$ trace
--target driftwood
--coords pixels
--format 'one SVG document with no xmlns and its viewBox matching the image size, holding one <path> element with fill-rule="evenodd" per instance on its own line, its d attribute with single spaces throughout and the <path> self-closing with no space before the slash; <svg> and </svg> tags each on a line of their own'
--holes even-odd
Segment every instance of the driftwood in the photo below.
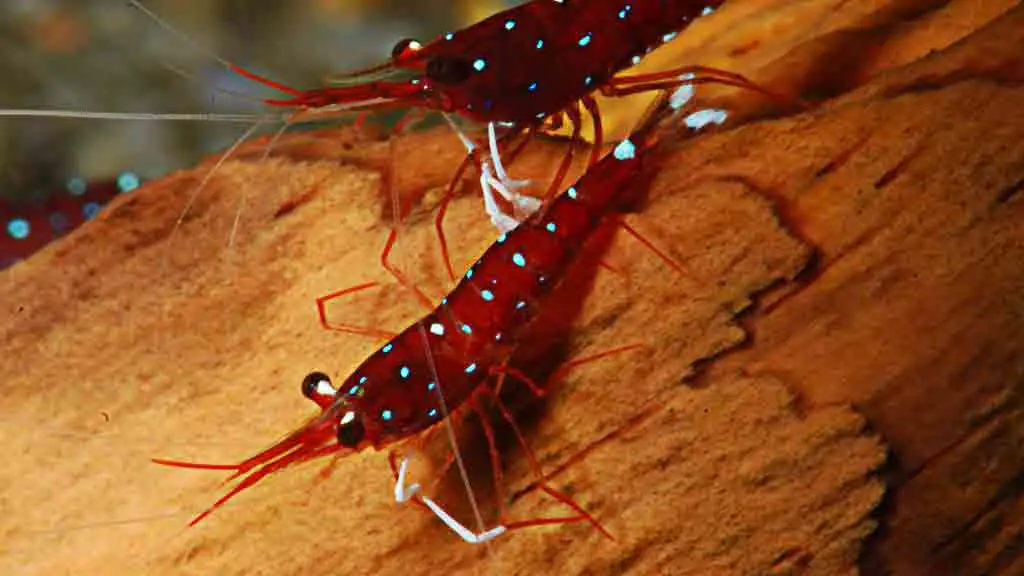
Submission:
<svg viewBox="0 0 1024 576">
<path fill-rule="evenodd" d="M 617 537 L 613 542 L 582 524 L 517 531 L 485 547 L 469 547 L 420 510 L 392 503 L 385 454 L 364 452 L 323 468 L 310 464 L 270 477 L 193 529 L 184 524 L 220 494 L 222 474 L 158 468 L 149 456 L 236 462 L 289 430 L 313 410 L 297 391 L 302 375 L 315 368 L 343 377 L 379 343 L 319 329 L 313 302 L 320 295 L 369 280 L 389 281 L 376 262 L 391 217 L 380 169 L 397 157 L 392 188 L 415 201 L 397 251 L 397 263 L 431 296 L 448 289 L 433 237 L 431 209 L 461 150 L 452 135 L 439 129 L 374 143 L 344 129 L 285 138 L 265 160 L 258 141 L 218 168 L 179 228 L 174 222 L 214 161 L 167 177 L 121 199 L 72 236 L 0 275 L 3 417 L 0 567 L 8 574 L 306 573 L 313 574 L 544 573 L 731 574 L 992 574 L 1024 571 L 1022 550 L 1024 295 L 1024 84 L 1024 9 L 994 2 L 891 3 L 780 46 L 767 41 L 736 56 L 754 58 L 763 79 L 797 94 L 841 95 L 798 115 L 766 119 L 672 145 L 661 154 L 644 210 L 627 220 L 685 267 L 680 276 L 625 233 L 615 236 L 601 258 L 616 272 L 598 268 L 550 365 L 632 342 L 645 348 L 576 367 L 522 418 L 529 442 L 556 485 L 569 492 Z M 423 311 L 401 289 L 383 289 L 330 303 L 331 319 L 400 330 Z M 456 266 L 465 268 L 494 238 L 474 195 L 454 202 L 448 226 Z M 563 509 L 534 492 L 523 455 L 510 444 L 503 454 L 511 517 L 563 514 Z M 459 426 L 485 512 L 495 512 L 478 426 Z M 560 144 L 540 141 L 516 165 L 517 175 L 549 175 Z M 469 519 L 455 476 L 440 484 L 438 497 Z M 231 246 L 228 241 L 241 202 L 246 205 Z"/>
</svg>

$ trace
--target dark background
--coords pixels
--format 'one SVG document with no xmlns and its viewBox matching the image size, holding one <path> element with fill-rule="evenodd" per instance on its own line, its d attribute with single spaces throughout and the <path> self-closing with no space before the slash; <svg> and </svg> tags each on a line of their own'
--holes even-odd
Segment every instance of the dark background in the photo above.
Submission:
<svg viewBox="0 0 1024 576">
<path fill-rule="evenodd" d="M 191 43 L 170 33 L 122 0 L 92 0 L 73 2 L 10 0 L 0 6 L 0 107 L 125 112 L 259 112 L 259 105 L 218 93 L 215 88 L 266 94 L 261 88 L 232 75 L 209 56 L 206 49 L 281 82 L 298 87 L 318 86 L 330 74 L 381 61 L 399 39 L 410 37 L 426 40 L 517 3 L 509 0 L 231 0 L 147 0 L 144 4 L 192 39 Z M 70 178 L 106 179 L 128 169 L 147 179 L 191 165 L 204 155 L 229 147 L 250 125 L 197 122 L 0 118 L 0 201 L 37 200 L 63 188 Z"/>
</svg>

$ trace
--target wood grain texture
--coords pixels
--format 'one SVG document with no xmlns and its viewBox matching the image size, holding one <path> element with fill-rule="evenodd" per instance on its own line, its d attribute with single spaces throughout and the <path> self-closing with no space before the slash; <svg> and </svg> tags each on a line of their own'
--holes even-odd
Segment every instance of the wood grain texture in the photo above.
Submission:
<svg viewBox="0 0 1024 576">
<path fill-rule="evenodd" d="M 267 160 L 258 141 L 216 171 L 179 229 L 174 222 L 213 162 L 169 176 L 117 201 L 74 235 L 0 275 L 2 428 L 0 568 L 10 574 L 270 574 L 585 573 L 678 574 L 1011 573 L 1022 568 L 1022 426 L 1024 237 L 1020 181 L 1024 175 L 1024 55 L 1024 9 L 994 2 L 897 2 L 876 4 L 835 29 L 753 49 L 770 51 L 759 69 L 793 91 L 843 95 L 800 115 L 760 121 L 668 146 L 660 155 L 648 201 L 629 221 L 686 267 L 678 276 L 628 235 L 617 233 L 602 256 L 618 273 L 595 269 L 568 332 L 544 367 L 632 342 L 645 348 L 575 368 L 521 416 L 529 440 L 555 485 L 571 493 L 617 537 L 610 543 L 584 524 L 521 531 L 485 547 L 468 547 L 426 514 L 392 503 L 385 454 L 366 453 L 341 460 L 326 478 L 314 464 L 272 476 L 193 529 L 184 524 L 222 491 L 217 473 L 165 469 L 147 462 L 154 455 L 231 462 L 259 450 L 313 410 L 297 391 L 302 375 L 315 368 L 342 377 L 379 343 L 318 329 L 314 298 L 366 280 L 388 281 L 377 262 L 391 213 L 381 189 L 382 174 L 392 174 L 397 191 L 416 200 L 396 260 L 431 296 L 446 290 L 429 212 L 460 151 L 446 131 L 427 131 L 381 143 L 341 130 L 287 137 Z M 387 288 L 331 303 L 330 318 L 398 330 L 422 313 L 413 298 Z M 494 238 L 475 197 L 453 203 L 448 227 L 458 268 L 465 268 Z M 511 518 L 563 513 L 557 505 L 527 489 L 533 481 L 520 450 L 504 451 Z M 485 511 L 493 517 L 494 503 L 477 424 L 459 426 Z M 886 45 L 840 73 L 822 75 L 823 61 L 884 33 Z M 517 175 L 550 175 L 561 147 L 541 141 L 516 164 Z M 448 477 L 437 495 L 468 521 L 460 482 Z M 765 4 L 767 24 L 796 9 L 780 2 Z M 246 206 L 233 246 L 227 243 L 242 192 Z M 709 98 L 743 107 L 736 95 L 714 93 Z"/>
</svg>

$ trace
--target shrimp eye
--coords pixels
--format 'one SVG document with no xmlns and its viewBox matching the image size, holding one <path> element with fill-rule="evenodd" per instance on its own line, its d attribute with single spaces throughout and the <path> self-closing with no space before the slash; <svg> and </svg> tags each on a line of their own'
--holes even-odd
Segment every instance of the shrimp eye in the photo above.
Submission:
<svg viewBox="0 0 1024 576">
<path fill-rule="evenodd" d="M 323 408 L 328 406 L 333 403 L 336 391 L 327 375 L 321 372 L 312 372 L 303 379 L 301 387 L 303 395 Z"/>
<path fill-rule="evenodd" d="M 358 446 L 365 436 L 365 429 L 360 418 L 352 411 L 348 411 L 343 415 L 339 421 L 337 429 L 337 436 L 339 444 L 345 447 L 354 448 Z"/>
<path fill-rule="evenodd" d="M 439 56 L 429 60 L 426 66 L 426 73 L 427 77 L 439 83 L 452 85 L 461 83 L 470 77 L 471 73 L 471 67 L 468 61 L 462 58 L 454 57 Z"/>
<path fill-rule="evenodd" d="M 398 60 L 405 56 L 409 53 L 417 51 L 422 48 L 422 44 L 418 40 L 408 38 L 399 41 L 394 47 L 392 51 L 392 60 Z"/>
</svg>

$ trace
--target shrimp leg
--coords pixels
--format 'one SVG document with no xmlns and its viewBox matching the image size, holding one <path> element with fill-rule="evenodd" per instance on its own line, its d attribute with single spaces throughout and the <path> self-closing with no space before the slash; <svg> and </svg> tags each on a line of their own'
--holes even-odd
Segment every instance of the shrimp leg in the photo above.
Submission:
<svg viewBox="0 0 1024 576">
<path fill-rule="evenodd" d="M 494 226 L 503 233 L 510 232 L 520 223 L 520 219 L 505 213 L 498 204 L 494 195 L 495 191 L 511 204 L 516 215 L 525 214 L 525 218 L 540 208 L 541 202 L 534 198 L 516 193 L 511 190 L 528 185 L 529 181 L 510 179 L 505 171 L 500 158 L 500 152 L 493 123 L 488 123 L 488 136 L 490 160 L 480 160 L 480 185 L 484 202 L 485 210 Z M 449 120 L 470 156 L 477 150 L 476 144 L 470 139 Z M 494 172 L 490 171 L 493 162 Z"/>
<path fill-rule="evenodd" d="M 488 136 L 489 148 L 497 177 L 508 189 L 516 189 L 526 187 L 532 182 L 528 179 L 518 180 L 513 180 L 508 175 L 501 160 L 496 135 L 495 122 L 488 122 Z"/>
<path fill-rule="evenodd" d="M 361 291 L 379 285 L 377 282 L 373 281 L 354 286 L 323 296 L 317 298 L 316 303 L 319 321 L 323 329 L 344 332 L 376 338 L 382 338 L 390 340 L 395 337 L 395 333 L 370 327 L 360 326 L 350 324 L 334 323 L 327 320 L 326 303 L 339 297 Z"/>
<path fill-rule="evenodd" d="M 418 494 L 422 487 L 418 484 L 413 484 L 406 486 L 406 478 L 409 460 L 407 456 L 403 456 L 398 468 L 398 478 L 395 485 L 394 494 L 396 502 L 403 503 L 415 497 L 421 502 L 455 533 L 465 541 L 472 544 L 478 544 L 492 539 L 507 531 L 506 526 L 500 525 L 479 533 L 475 533 L 456 520 L 428 496 Z"/>
<path fill-rule="evenodd" d="M 753 91 L 785 105 L 804 110 L 808 105 L 798 98 L 777 93 L 755 82 L 740 74 L 718 69 L 695 65 L 687 65 L 664 71 L 646 74 L 622 75 L 612 78 L 601 90 L 606 96 L 615 97 L 656 90 L 673 88 L 679 85 L 681 80 L 690 85 L 707 84 L 719 84 Z"/>
<path fill-rule="evenodd" d="M 406 479 L 408 468 L 409 460 L 408 456 L 403 455 L 401 462 L 398 468 L 398 472 L 394 489 L 394 498 L 396 502 L 401 504 L 407 502 L 415 496 L 422 488 L 420 484 L 416 483 L 410 485 L 406 485 Z"/>
<path fill-rule="evenodd" d="M 483 194 L 486 213 L 490 216 L 492 224 L 504 233 L 512 231 L 523 221 L 539 209 L 543 202 L 535 198 L 510 191 L 500 178 L 490 174 L 490 164 L 484 160 L 481 165 L 480 183 Z M 515 216 L 511 216 L 502 211 L 495 199 L 492 190 L 496 190 L 502 197 L 512 205 Z M 497 154 L 497 148 L 492 148 L 492 154 Z M 500 160 L 495 160 L 495 170 Z M 491 155 L 496 159 L 500 157 Z"/>
<path fill-rule="evenodd" d="M 509 177 L 504 168 L 501 158 L 493 122 L 488 125 L 488 134 L 489 150 L 497 179 L 494 183 L 495 187 L 513 207 L 515 219 L 521 222 L 530 216 L 540 208 L 542 202 L 534 197 L 512 192 L 512 190 L 530 185 L 530 180 L 514 180 Z"/>
</svg>

